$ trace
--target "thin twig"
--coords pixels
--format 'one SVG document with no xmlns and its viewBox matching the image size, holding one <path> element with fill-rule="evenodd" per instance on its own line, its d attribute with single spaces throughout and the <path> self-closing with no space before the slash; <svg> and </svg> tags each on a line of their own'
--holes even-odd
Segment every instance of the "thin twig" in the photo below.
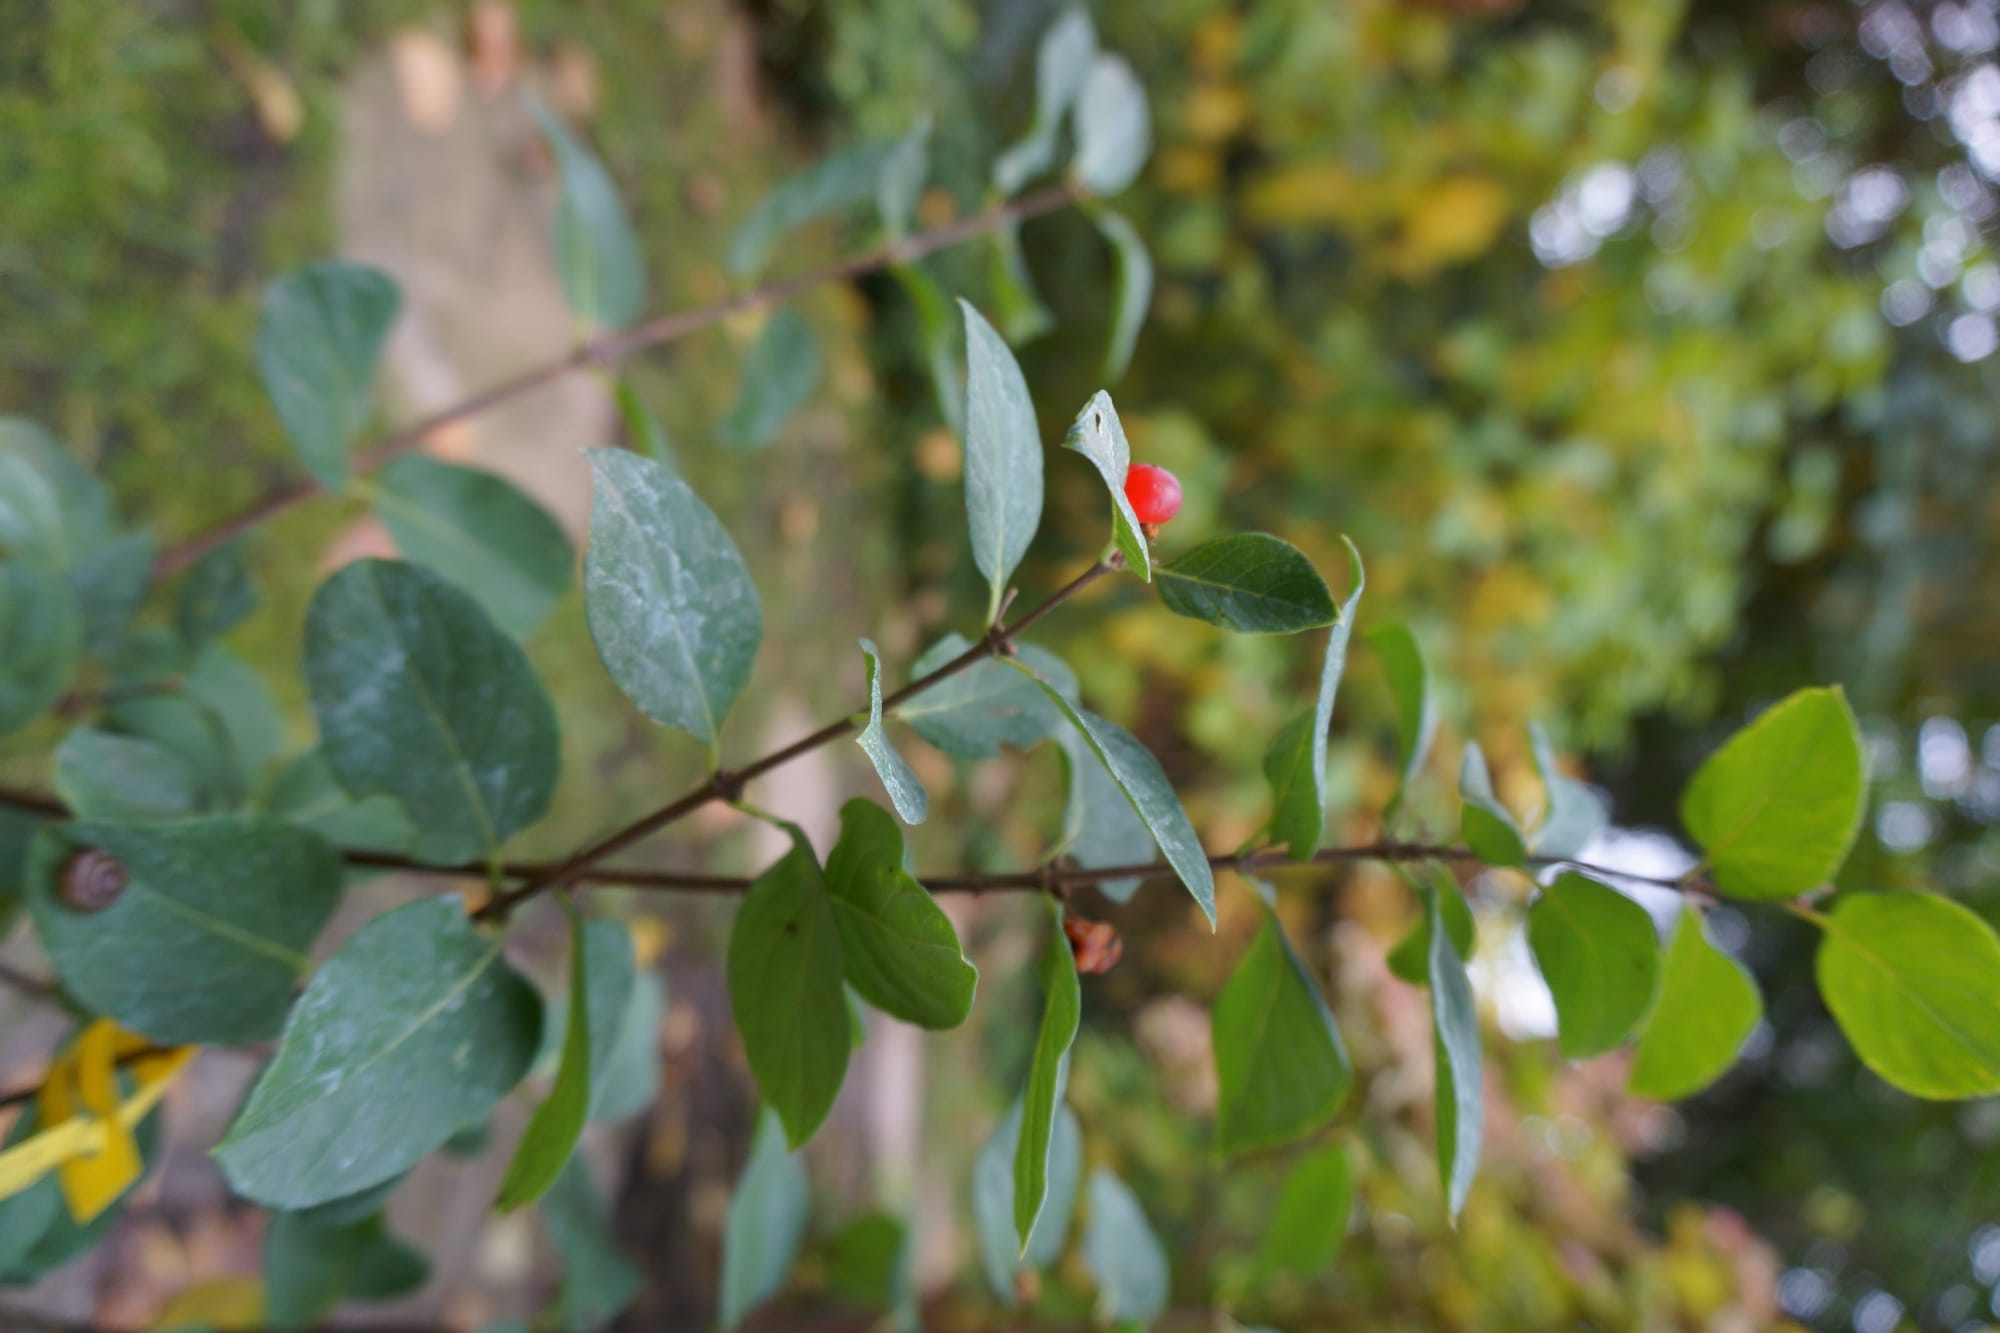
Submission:
<svg viewBox="0 0 2000 1333">
<path fill-rule="evenodd" d="M 1084 195 L 1079 187 L 1065 182 L 976 214 L 906 237 L 872 251 L 690 309 L 669 313 L 624 331 L 604 333 L 583 342 L 558 359 L 501 382 L 388 435 L 354 455 L 351 471 L 357 475 L 370 472 L 419 447 L 433 433 L 586 368 L 608 366 L 641 349 L 668 343 L 738 315 L 785 303 L 821 285 L 848 280 L 906 263 L 1078 202 Z M 153 578 L 162 579 L 185 569 L 204 555 L 275 516 L 321 494 L 325 488 L 313 479 L 301 479 L 271 492 L 238 513 L 162 551 L 154 563 Z"/>
</svg>

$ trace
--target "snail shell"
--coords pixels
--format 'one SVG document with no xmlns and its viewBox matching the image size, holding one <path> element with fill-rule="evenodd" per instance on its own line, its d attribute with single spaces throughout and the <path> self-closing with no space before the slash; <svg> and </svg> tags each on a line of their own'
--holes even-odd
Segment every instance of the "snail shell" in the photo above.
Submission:
<svg viewBox="0 0 2000 1333">
<path fill-rule="evenodd" d="M 64 903 L 75 911 L 90 913 L 101 912 L 111 907 L 121 896 L 129 881 L 128 869 L 115 857 L 101 849 L 86 849 L 76 853 L 65 862 L 61 870 L 59 894 Z"/>
</svg>

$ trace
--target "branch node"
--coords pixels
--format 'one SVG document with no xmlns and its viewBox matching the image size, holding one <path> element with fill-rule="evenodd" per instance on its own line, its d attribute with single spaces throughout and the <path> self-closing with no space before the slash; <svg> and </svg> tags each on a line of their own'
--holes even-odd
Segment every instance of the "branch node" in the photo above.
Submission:
<svg viewBox="0 0 2000 1333">
<path fill-rule="evenodd" d="M 717 800 L 727 803 L 735 803 L 743 800 L 746 784 L 746 780 L 740 772 L 728 770 L 717 769 L 710 781 Z"/>
</svg>

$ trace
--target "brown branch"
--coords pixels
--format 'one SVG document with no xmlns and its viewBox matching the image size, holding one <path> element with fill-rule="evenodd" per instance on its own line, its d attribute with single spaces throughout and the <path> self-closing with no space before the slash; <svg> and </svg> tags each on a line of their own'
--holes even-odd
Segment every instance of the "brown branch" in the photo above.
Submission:
<svg viewBox="0 0 2000 1333">
<path fill-rule="evenodd" d="M 818 269 L 685 310 L 669 313 L 626 330 L 604 333 L 583 342 L 558 359 L 503 381 L 380 439 L 353 456 L 352 469 L 356 475 L 373 471 L 420 446 L 433 433 L 591 366 L 608 366 L 641 349 L 668 343 L 740 314 L 782 304 L 822 285 L 849 280 L 923 257 L 1078 202 L 1085 192 L 1065 182 Z M 321 494 L 325 488 L 308 477 L 276 489 L 236 514 L 162 551 L 155 561 L 153 577 L 159 580 L 181 571 L 211 551 L 277 515 Z"/>
<path fill-rule="evenodd" d="M 9 1305 L 0 1305 L 0 1329 L 8 1333 L 124 1333 L 124 1331 L 86 1321 L 79 1321 Z M 324 1324 L 307 1326 L 303 1333 L 454 1333 L 451 1329 L 438 1324 L 370 1322 L 366 1324 Z M 243 1333 L 279 1333 L 273 1326 L 257 1325 Z"/>
</svg>

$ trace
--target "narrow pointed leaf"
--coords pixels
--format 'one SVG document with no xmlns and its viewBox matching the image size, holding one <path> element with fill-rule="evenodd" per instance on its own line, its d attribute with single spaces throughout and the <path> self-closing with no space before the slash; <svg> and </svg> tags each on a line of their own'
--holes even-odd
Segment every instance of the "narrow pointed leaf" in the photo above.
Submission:
<svg viewBox="0 0 2000 1333">
<path fill-rule="evenodd" d="M 1152 569 L 1147 542 L 1125 491 L 1130 462 L 1130 447 L 1109 394 L 1100 389 L 1086 404 L 1065 436 L 1064 447 L 1083 455 L 1096 467 L 1111 496 L 1114 540 L 1128 567 L 1149 583 L 1152 579 Z"/>
<path fill-rule="evenodd" d="M 890 714 L 909 724 L 926 742 L 951 755 L 966 758 L 989 758 L 998 755 L 1002 744 L 1023 750 L 1068 729 L 1063 711 L 1044 696 L 1039 686 L 1002 662 L 988 657 L 971 665 L 898 705 Z M 1068 697 L 1076 696 L 1075 673 L 1055 655 L 1033 644 L 1016 642 L 1016 656 Z M 923 679 L 973 647 L 963 636 L 952 632 L 929 647 L 911 667 L 911 677 Z"/>
<path fill-rule="evenodd" d="M 1106 383 L 1116 383 L 1127 370 L 1150 305 L 1155 280 L 1152 258 L 1137 228 L 1123 215 L 1107 207 L 1096 206 L 1087 210 L 1098 230 L 1111 247 L 1114 261 L 1115 291 L 1112 322 L 1102 374 Z"/>
<path fill-rule="evenodd" d="M 1476 742 L 1467 742 L 1460 773 L 1460 791 L 1463 802 L 1461 817 L 1461 834 L 1466 844 L 1480 859 L 1493 866 L 1519 866 L 1527 856 L 1525 844 L 1511 814 L 1496 796 L 1483 752 Z"/>
<path fill-rule="evenodd" d="M 637 1299 L 645 1284 L 643 1274 L 620 1252 L 611 1211 L 591 1177 L 584 1158 L 574 1155 L 554 1186 L 540 1201 L 539 1210 L 550 1240 L 559 1257 L 564 1276 L 552 1314 L 551 1326 L 565 1333 L 591 1333 L 604 1328 Z"/>
<path fill-rule="evenodd" d="M 477 469 L 444 463 L 419 455 L 407 455 L 380 473 L 374 495 L 374 510 L 405 558 L 432 569 L 473 596 L 500 627 L 518 639 L 536 630 L 569 586 L 575 557 L 567 537 L 549 513 L 503 478 Z"/>
<path fill-rule="evenodd" d="M 1171 1275 L 1165 1251 L 1134 1194 L 1119 1178 L 1101 1167 L 1089 1177 L 1089 1217 L 1083 1240 L 1084 1258 L 1098 1286 L 1097 1314 L 1106 1324 L 1135 1324 L 1144 1327 L 1165 1313 L 1171 1294 Z"/>
<path fill-rule="evenodd" d="M 737 1327 L 749 1313 L 783 1288 L 795 1260 L 808 1220 L 809 1184 L 803 1161 L 787 1150 L 785 1131 L 776 1114 L 766 1107 L 758 1120 L 749 1158 L 731 1194 L 724 1228 L 719 1323 L 724 1333 Z"/>
<path fill-rule="evenodd" d="M 748 679 L 763 629 L 761 603 L 738 549 L 716 517 L 689 487 L 652 462 L 617 450 L 591 450 L 588 454 L 597 481 L 584 579 L 588 620 L 601 659 L 624 692 L 648 717 L 714 744 L 726 713 Z"/>
<path fill-rule="evenodd" d="M 1610 812 L 1603 799 L 1591 787 L 1562 773 L 1546 730 L 1537 723 L 1530 726 L 1531 751 L 1536 770 L 1546 791 L 1546 811 L 1531 840 L 1533 851 L 1541 857 L 1578 857 L 1610 822 Z"/>
<path fill-rule="evenodd" d="M 731 274 L 742 279 L 760 272 L 767 264 L 777 242 L 796 228 L 868 200 L 892 207 L 900 206 L 899 192 L 907 192 L 910 150 L 904 140 L 855 144 L 837 151 L 788 179 L 765 195 L 737 230 L 728 249 L 727 264 Z M 893 179 L 884 198 L 885 175 Z"/>
<path fill-rule="evenodd" d="M 1682 821 L 1703 851 L 1717 888 L 1734 896 L 1763 900 L 1793 897 L 1821 886 L 1838 870 L 1855 838 L 1865 803 L 1865 771 L 1858 726 L 1842 692 L 1837 687 L 1800 690 L 1758 717 L 1703 762 L 1680 799 Z"/>
<path fill-rule="evenodd" d="M 1435 705 L 1431 695 L 1428 668 L 1421 646 L 1407 626 L 1397 623 L 1381 627 L 1366 637 L 1380 657 L 1395 707 L 1399 748 L 1402 764 L 1398 790 L 1389 807 L 1390 815 L 1399 807 L 1408 788 L 1425 765 L 1435 730 Z"/>
<path fill-rule="evenodd" d="M 1429 986 L 1430 914 L 1424 903 L 1425 889 L 1418 888 L 1420 910 L 1410 931 L 1389 953 L 1386 960 L 1392 973 L 1411 985 Z M 1449 873 L 1437 871 L 1432 879 L 1450 942 L 1461 959 L 1470 959 L 1476 952 L 1477 924 L 1463 893 Z"/>
<path fill-rule="evenodd" d="M 73 594 L 60 578 L 20 563 L 0 563 L 0 736 L 22 728 L 53 707 L 65 691 L 82 656 L 84 624 Z"/>
<path fill-rule="evenodd" d="M 1357 549 L 1343 536 L 1353 572 L 1353 586 L 1329 632 L 1314 709 L 1296 719 L 1278 734 L 1265 761 L 1265 772 L 1273 790 L 1273 811 L 1268 828 L 1272 841 L 1286 845 L 1291 860 L 1309 860 L 1317 851 L 1324 833 L 1325 779 L 1328 740 L 1335 700 L 1344 669 L 1359 602 L 1365 588 L 1365 571 Z"/>
<path fill-rule="evenodd" d="M 1709 939 L 1700 909 L 1686 906 L 1675 929 L 1662 972 L 1658 998 L 1638 1045 L 1628 1084 L 1632 1094 L 1659 1100 L 1676 1100 L 1700 1092 L 1729 1069 L 1762 1016 L 1762 1000 L 1754 981 L 1742 964 L 1717 948 Z"/>
<path fill-rule="evenodd" d="M 1023 1103 L 1016 1099 L 982 1147 L 975 1164 L 972 1186 L 972 1204 L 982 1267 L 993 1295 L 1010 1309 L 1019 1303 L 1016 1274 L 1022 1268 L 1040 1270 L 1054 1263 L 1065 1248 L 1081 1187 L 1083 1159 L 1081 1127 L 1071 1107 L 1059 1105 L 1050 1140 L 1045 1197 L 1025 1248 L 1020 1244 L 1014 1221 L 1015 1163 L 1019 1147 Z"/>
<path fill-rule="evenodd" d="M 1096 194 L 1107 196 L 1119 193 L 1135 180 L 1151 151 L 1150 117 L 1145 92 L 1129 63 L 1118 55 L 1100 54 L 1094 61 L 1073 109 L 1077 143 L 1072 169 L 1077 179 Z"/>
<path fill-rule="evenodd" d="M 1035 115 L 1027 135 L 1000 154 L 993 164 L 992 181 L 1001 194 L 1012 195 L 1051 166 L 1060 127 L 1088 76 L 1097 54 L 1097 37 L 1088 13 L 1081 5 L 1065 8 L 1044 32 L 1036 51 Z"/>
<path fill-rule="evenodd" d="M 877 804 L 857 798 L 841 808 L 841 836 L 827 861 L 826 876 L 835 912 L 847 980 L 869 1004 L 897 1018 L 929 1029 L 950 1029 L 963 1022 L 973 1002 L 979 972 L 964 956 L 953 923 L 931 896 L 904 868 L 904 839 L 893 819 Z"/>
<path fill-rule="evenodd" d="M 308 611 L 304 672 L 328 763 L 344 788 L 353 796 L 388 795 L 404 808 L 419 829 L 414 854 L 429 863 L 454 864 L 486 856 L 545 812 L 557 781 L 559 760 L 556 717 L 550 699 L 519 646 L 497 628 L 469 595 L 428 570 L 402 562 L 363 560 L 346 566 L 321 586 Z"/>
<path fill-rule="evenodd" d="M 349 472 L 348 450 L 370 415 L 373 384 L 381 348 L 400 307 L 400 293 L 388 275 L 374 268 L 343 261 L 326 261 L 276 279 L 265 292 L 256 347 L 257 363 L 267 395 L 307 468 L 322 485 L 337 490 L 345 485 Z"/>
<path fill-rule="evenodd" d="M 1156 858 L 1158 848 L 1153 835 L 1121 787 L 1077 728 L 1064 725 L 1057 738 L 1064 756 L 1067 781 L 1063 834 L 1059 850 L 1079 867 L 1091 869 L 1146 863 Z M 1138 878 L 1103 880 L 1097 890 L 1118 903 L 1128 901 L 1143 882 Z"/>
<path fill-rule="evenodd" d="M 930 117 L 925 115 L 890 146 L 878 173 L 875 185 L 876 204 L 885 230 L 891 238 L 902 238 L 909 230 L 930 175 L 930 143 L 933 127 Z"/>
<path fill-rule="evenodd" d="M 1178 614 L 1242 633 L 1290 633 L 1333 623 L 1339 613 L 1326 584 L 1303 553 L 1281 539 L 1254 532 L 1210 540 L 1157 569 L 1156 581 L 1163 604 Z"/>
<path fill-rule="evenodd" d="M 1037 418 L 1023 375 L 1008 346 L 971 304 L 961 300 L 968 361 L 967 387 L 965 485 L 974 561 L 989 586 L 989 620 L 997 611 L 1004 588 L 1039 527 L 1043 498 L 1043 458 Z"/>
<path fill-rule="evenodd" d="M 568 896 L 561 898 L 569 921 L 571 940 L 568 1004 L 559 1066 L 551 1089 L 532 1116 L 502 1182 L 496 1207 L 504 1213 L 539 1199 L 556 1181 L 575 1149 L 586 1122 L 591 1099 L 593 1066 L 593 1029 L 603 1025 L 592 1013 L 589 961 L 583 922 Z"/>
<path fill-rule="evenodd" d="M 1052 1136 L 1065 1080 L 1067 1054 L 1080 1025 L 1081 991 L 1072 953 L 1058 919 L 1045 949 L 1040 971 L 1045 993 L 1045 1005 L 1022 1098 L 1021 1130 L 1013 1168 L 1014 1189 L 1013 1216 L 1015 1235 L 1024 1256 L 1048 1192 Z"/>
<path fill-rule="evenodd" d="M 1428 956 L 1434 1028 L 1438 1157 L 1450 1215 L 1455 1223 L 1478 1170 L 1483 1129 L 1482 1060 L 1476 1008 L 1463 960 L 1452 946 L 1441 916 L 1442 889 L 1431 889 L 1426 902 L 1432 928 Z"/>
<path fill-rule="evenodd" d="M 857 743 L 870 760 L 889 795 L 898 815 L 907 824 L 922 824 L 928 813 L 927 793 L 913 771 L 888 739 L 883 724 L 883 696 L 880 655 L 872 641 L 864 638 L 859 641 L 866 658 L 870 701 L 869 721 L 857 737 Z"/>
<path fill-rule="evenodd" d="M 721 426 L 720 438 L 729 448 L 744 451 L 758 450 L 771 443 L 789 418 L 811 398 L 823 375 L 824 359 L 820 345 L 810 326 L 787 306 L 771 315 L 748 352 L 736 401 Z"/>
<path fill-rule="evenodd" d="M 556 263 L 570 307 L 583 321 L 615 330 L 632 325 L 644 312 L 647 296 L 644 260 L 616 186 L 601 162 L 545 104 L 538 99 L 532 102 L 538 125 L 554 150 L 562 178 L 556 223 Z"/>
<path fill-rule="evenodd" d="M 1661 944 L 1650 913 L 1632 899 L 1603 884 L 1577 873 L 1564 873 L 1542 891 L 1528 912 L 1527 934 L 1538 965 L 1552 993 L 1557 1012 L 1560 1050 L 1569 1059 L 1584 1059 L 1613 1049 L 1636 1029 L 1653 1003 L 1659 981 Z"/>
<path fill-rule="evenodd" d="M 1817 953 L 1816 976 L 1826 1004 L 1866 1065 L 1887 1082 L 1918 1097 L 1965 1100 L 2000 1093 L 2000 944 L 1990 923 L 1961 904 L 1933 894 L 1901 892 L 1841 895 L 1822 924 L 1826 933 Z"/>
<path fill-rule="evenodd" d="M 615 381 L 615 396 L 625 434 L 626 447 L 660 467 L 668 476 L 678 478 L 682 475 L 672 442 L 658 418 L 647 406 L 630 379 L 622 376 Z"/>
<path fill-rule="evenodd" d="M 1337 1144 L 1316 1151 L 1298 1160 L 1288 1171 L 1268 1223 L 1258 1255 L 1259 1280 L 1282 1272 L 1306 1278 L 1322 1270 L 1334 1255 L 1346 1233 L 1353 1206 L 1352 1173 L 1345 1150 Z"/>
<path fill-rule="evenodd" d="M 1017 223 L 1009 223 L 994 230 L 987 277 L 998 327 L 1010 344 L 1021 345 L 1041 337 L 1054 327 L 1055 319 L 1041 298 L 1026 260 Z"/>
<path fill-rule="evenodd" d="M 501 960 L 501 939 L 474 927 L 454 897 L 423 899 L 367 923 L 318 971 L 290 1015 L 278 1048 L 214 1156 L 236 1193 L 271 1207 L 301 1209 L 358 1192 L 405 1171 L 467 1124 L 481 1120 L 523 1076 L 534 1054 L 540 1007 L 532 988 Z"/>
<path fill-rule="evenodd" d="M 1214 1004 L 1213 1040 L 1218 1080 L 1215 1149 L 1226 1154 L 1272 1148 L 1301 1138 L 1329 1122 L 1347 1095 L 1352 1079 L 1352 1067 L 1332 1016 L 1310 974 L 1292 950 L 1275 913 L 1266 908 L 1258 934 Z"/>
<path fill-rule="evenodd" d="M 786 825 L 793 847 L 753 883 L 744 899 L 731 934 L 728 958 L 728 981 L 732 1008 L 751 1068 L 763 1098 L 780 1117 L 792 1148 L 803 1145 L 826 1117 L 844 1077 L 851 1047 L 843 995 L 844 958 L 835 912 L 820 865 L 802 831 Z"/>
</svg>

